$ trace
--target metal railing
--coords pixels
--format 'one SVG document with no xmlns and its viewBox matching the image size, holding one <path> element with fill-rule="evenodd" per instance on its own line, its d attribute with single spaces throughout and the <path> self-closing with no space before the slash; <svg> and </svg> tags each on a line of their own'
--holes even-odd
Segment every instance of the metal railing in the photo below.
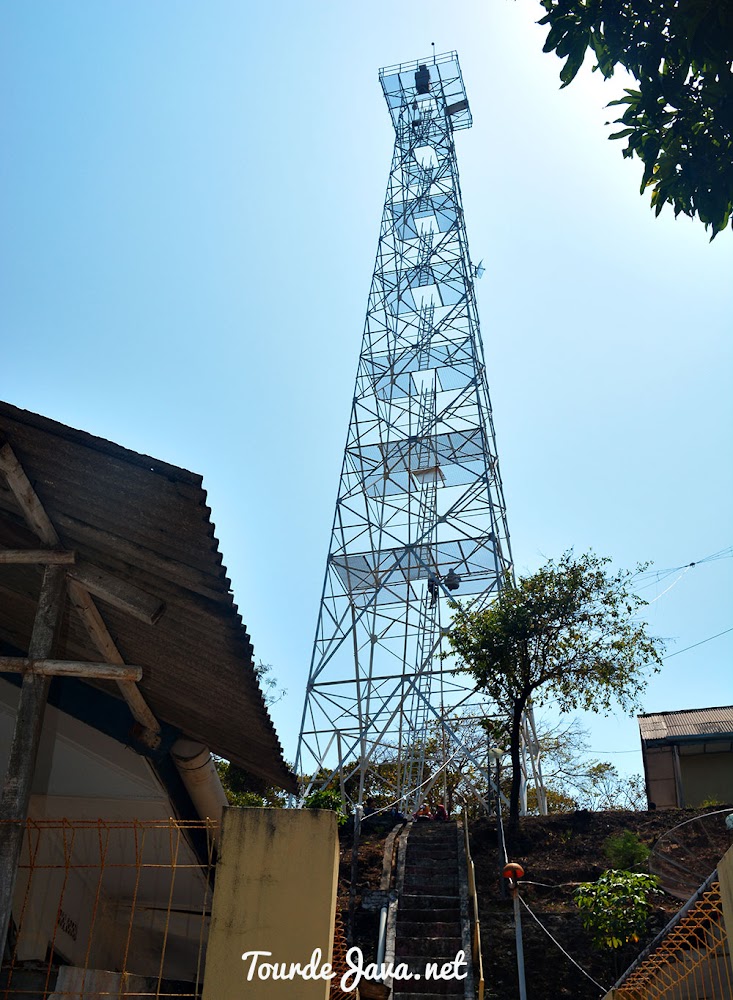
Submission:
<svg viewBox="0 0 733 1000">
<path fill-rule="evenodd" d="M 474 978 L 477 988 L 477 994 L 478 1000 L 483 1000 L 484 994 L 484 981 L 479 914 L 474 865 L 471 855 L 467 813 L 463 812 L 463 826 L 467 866 L 469 898 L 471 902 L 473 927 L 472 936 L 472 955 L 474 970 Z"/>
<path fill-rule="evenodd" d="M 720 1000 L 729 1000 L 733 995 L 733 976 L 731 968 L 728 936 L 724 918 L 719 882 L 712 878 L 689 906 L 685 907 L 650 947 L 619 981 L 608 996 L 616 1000 Z"/>
<path fill-rule="evenodd" d="M 127 998 L 172 997 L 200 1000 L 213 892 L 215 822 L 210 821 L 150 820 L 33 820 L 27 820 L 14 898 L 11 924 L 0 967 L 0 1000 L 56 1000 L 63 997 L 86 1000 L 123 995 Z"/>
</svg>

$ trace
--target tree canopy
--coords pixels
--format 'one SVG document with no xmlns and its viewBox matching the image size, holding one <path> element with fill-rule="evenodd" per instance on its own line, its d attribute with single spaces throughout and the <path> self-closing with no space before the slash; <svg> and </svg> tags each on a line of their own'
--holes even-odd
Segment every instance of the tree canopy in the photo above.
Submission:
<svg viewBox="0 0 733 1000">
<path fill-rule="evenodd" d="M 697 216 L 712 232 L 712 240 L 733 218 L 733 0 L 539 0 L 547 12 L 539 23 L 551 26 L 543 49 L 566 59 L 560 74 L 563 88 L 573 80 L 589 51 L 595 55 L 597 69 L 608 79 L 620 65 L 638 80 L 638 89 L 625 89 L 625 95 L 609 104 L 627 107 L 615 122 L 624 126 L 609 137 L 627 140 L 624 157 L 638 156 L 644 164 L 640 193 L 652 187 L 651 202 L 657 215 L 668 202 L 676 215 Z"/>
<path fill-rule="evenodd" d="M 646 602 L 630 590 L 631 571 L 608 572 L 608 560 L 590 553 L 577 557 L 568 551 L 556 562 L 551 560 L 534 574 L 507 582 L 491 606 L 478 610 L 457 609 L 449 635 L 450 644 L 478 685 L 510 719 L 510 748 L 512 763 L 510 818 L 516 824 L 519 811 L 521 718 L 530 703 L 539 706 L 550 700 L 562 711 L 585 709 L 607 714 L 616 702 L 627 712 L 639 708 L 639 698 L 646 685 L 648 669 L 659 669 L 663 643 L 648 635 L 645 623 L 637 618 L 637 612 Z"/>
</svg>

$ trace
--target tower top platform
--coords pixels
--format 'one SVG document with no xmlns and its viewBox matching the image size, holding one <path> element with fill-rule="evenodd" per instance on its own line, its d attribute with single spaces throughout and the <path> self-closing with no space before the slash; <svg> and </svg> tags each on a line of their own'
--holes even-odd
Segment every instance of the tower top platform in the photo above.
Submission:
<svg viewBox="0 0 733 1000">
<path fill-rule="evenodd" d="M 453 129 L 469 128 L 473 123 L 463 82 L 457 53 L 452 51 L 380 69 L 379 77 L 395 128 L 397 128 L 403 111 L 415 102 L 434 100 L 444 109 L 445 113 L 451 120 Z"/>
</svg>

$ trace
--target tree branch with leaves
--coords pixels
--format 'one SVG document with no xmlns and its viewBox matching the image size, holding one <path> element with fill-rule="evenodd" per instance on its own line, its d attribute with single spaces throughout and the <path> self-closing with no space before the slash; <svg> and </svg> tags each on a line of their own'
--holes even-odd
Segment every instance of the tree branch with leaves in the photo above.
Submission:
<svg viewBox="0 0 733 1000">
<path fill-rule="evenodd" d="M 608 714 L 616 703 L 628 713 L 638 709 L 649 670 L 659 670 L 663 641 L 648 635 L 646 624 L 637 618 L 637 612 L 647 603 L 630 589 L 633 573 L 624 569 L 612 574 L 607 568 L 610 560 L 589 553 L 576 558 L 571 551 L 515 582 L 507 581 L 492 605 L 475 611 L 457 606 L 449 635 L 450 645 L 478 686 L 508 716 L 512 778 L 509 821 L 516 826 L 519 816 L 521 720 L 530 703 L 539 706 L 551 700 L 563 712 L 581 709 Z"/>
<path fill-rule="evenodd" d="M 609 105 L 626 106 L 617 123 L 623 126 L 609 138 L 626 140 L 623 157 L 639 157 L 644 166 L 640 193 L 652 188 L 651 203 L 657 215 L 668 202 L 676 215 L 697 216 L 712 233 L 712 240 L 733 218 L 733 0 L 540 0 L 547 13 L 539 23 L 550 27 L 543 51 L 555 51 L 565 62 L 560 73 L 563 88 L 572 82 L 589 51 L 596 58 L 596 69 L 609 79 L 619 65 L 637 79 L 638 88 L 626 88 L 623 96 Z"/>
</svg>

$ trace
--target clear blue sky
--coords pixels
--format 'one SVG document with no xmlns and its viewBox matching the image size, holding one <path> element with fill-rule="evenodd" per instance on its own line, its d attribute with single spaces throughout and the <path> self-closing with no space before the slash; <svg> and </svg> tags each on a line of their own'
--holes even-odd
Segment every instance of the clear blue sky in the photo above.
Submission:
<svg viewBox="0 0 733 1000">
<path fill-rule="evenodd" d="M 570 546 L 611 556 L 620 567 L 651 559 L 659 570 L 682 565 L 733 545 L 732 408 L 733 248 L 730 229 L 710 244 L 702 226 L 665 211 L 658 220 L 638 193 L 640 166 L 622 159 L 620 143 L 607 141 L 608 101 L 621 94 L 622 80 L 605 83 L 589 72 L 560 92 L 557 57 L 542 54 L 541 7 L 531 0 L 475 2 L 280 3 L 26 0 L 0 6 L 0 397 L 203 474 L 234 592 L 260 658 L 270 663 L 289 694 L 272 712 L 288 758 L 294 753 L 393 136 L 377 77 L 378 67 L 455 47 L 459 53 L 475 126 L 456 137 L 472 256 L 488 269 L 477 290 L 516 565 L 524 573 Z M 667 637 L 670 654 L 733 626 L 733 559 L 696 566 L 648 609 L 653 632 Z M 733 632 L 670 659 L 645 696 L 648 711 L 732 703 Z M 636 722 L 590 719 L 593 746 L 626 771 L 640 768 Z M 653 600 L 674 580 L 673 576 L 643 592 Z"/>
</svg>

